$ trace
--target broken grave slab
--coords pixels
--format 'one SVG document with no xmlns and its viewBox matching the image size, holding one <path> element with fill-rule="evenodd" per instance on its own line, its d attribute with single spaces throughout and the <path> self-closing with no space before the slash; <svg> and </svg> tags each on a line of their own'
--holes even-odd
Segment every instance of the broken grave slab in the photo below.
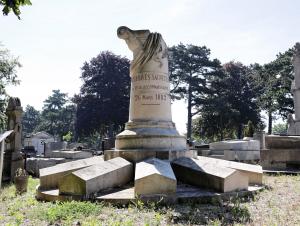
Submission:
<svg viewBox="0 0 300 226">
<path fill-rule="evenodd" d="M 171 163 L 173 169 L 176 176 L 177 180 L 193 185 L 200 187 L 211 189 L 221 192 L 230 192 L 232 191 L 248 189 L 248 177 L 245 173 L 229 168 L 219 166 L 214 164 L 204 163 L 195 159 L 189 158 L 179 158 Z"/>
<path fill-rule="evenodd" d="M 161 194 L 169 194 L 176 193 L 177 182 L 171 166 L 169 161 L 166 161 L 155 158 L 152 158 L 136 164 L 135 173 L 135 183 L 134 181 L 135 189 L 135 194 L 138 195 Z"/>
<path fill-rule="evenodd" d="M 249 179 L 249 184 L 253 184 L 260 185 L 262 184 L 263 171 L 261 166 L 259 165 L 250 164 L 242 163 L 231 161 L 224 160 L 211 158 L 202 156 L 198 156 L 197 159 L 197 161 L 199 161 L 203 163 L 207 163 L 217 165 L 215 166 L 225 167 L 237 170 L 247 174 Z"/>
<path fill-rule="evenodd" d="M 133 164 L 122 158 L 118 157 L 110 160 L 101 162 L 97 164 L 75 171 L 63 177 L 59 184 L 59 194 L 76 195 L 90 195 L 97 192 L 108 188 L 112 188 L 121 186 L 126 184 L 133 180 Z"/>
<path fill-rule="evenodd" d="M 74 171 L 93 165 L 98 163 L 104 161 L 102 156 L 97 156 L 95 157 L 94 157 L 78 160 L 60 164 L 50 167 L 44 168 L 39 170 L 40 178 L 40 189 L 45 190 L 49 189 L 58 188 L 58 184 L 62 177 Z"/>
</svg>

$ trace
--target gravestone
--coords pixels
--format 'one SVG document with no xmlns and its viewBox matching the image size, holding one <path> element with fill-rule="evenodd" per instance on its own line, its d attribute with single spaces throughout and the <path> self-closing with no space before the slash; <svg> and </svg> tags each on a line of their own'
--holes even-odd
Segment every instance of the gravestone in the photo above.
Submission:
<svg viewBox="0 0 300 226">
<path fill-rule="evenodd" d="M 169 194 L 176 193 L 176 189 L 177 183 L 176 178 L 169 162 L 154 158 L 152 158 L 136 164 L 135 173 L 135 185 L 134 183 L 135 190 L 135 194 L 138 195 L 161 194 Z"/>
<path fill-rule="evenodd" d="M 7 139 L 8 143 L 6 144 L 6 148 L 4 158 L 4 165 L 3 176 L 8 179 L 13 180 L 15 173 L 18 168 L 24 168 L 24 161 L 23 157 L 21 153 L 22 146 L 21 142 L 22 130 L 22 117 L 23 111 L 20 99 L 16 97 L 10 97 L 9 99 L 7 108 L 5 112 L 8 118 L 7 130 L 13 130 L 12 135 Z"/>
<path fill-rule="evenodd" d="M 249 184 L 260 185 L 262 185 L 262 181 L 263 173 L 262 167 L 259 165 L 257 165 L 242 163 L 231 161 L 224 160 L 212 158 L 202 156 L 198 156 L 197 160 L 195 161 L 201 162 L 205 164 L 209 164 L 218 166 L 223 167 L 229 168 L 240 171 L 244 173 L 248 176 L 249 180 Z"/>
<path fill-rule="evenodd" d="M 138 159 L 138 161 L 151 157 L 156 157 L 166 159 L 173 159 L 187 154 L 185 137 L 180 135 L 176 129 L 175 125 L 172 121 L 169 77 L 168 70 L 168 57 L 167 46 L 162 37 L 159 33 L 153 33 L 148 30 L 132 30 L 124 26 L 118 28 L 117 33 L 119 38 L 125 40 L 128 47 L 133 53 L 133 59 L 130 66 L 131 87 L 130 96 L 129 119 L 125 126 L 125 130 L 116 136 L 115 146 L 115 150 L 105 151 L 105 159 L 109 159 L 123 153 L 122 157 L 126 158 L 125 152 L 131 153 L 128 155 L 138 155 L 138 158 L 131 157 L 131 160 Z"/>
<path fill-rule="evenodd" d="M 248 179 L 247 175 L 242 172 L 229 168 L 219 166 L 215 164 L 204 163 L 195 159 L 189 158 L 180 158 L 171 162 L 173 170 L 176 176 L 177 180 L 193 185 L 206 188 L 215 190 L 219 192 L 230 192 L 238 190 L 243 190 L 248 189 Z"/>
<path fill-rule="evenodd" d="M 89 166 L 94 165 L 103 161 L 103 158 L 100 156 L 95 156 L 97 157 L 93 157 L 74 161 L 60 164 L 54 166 L 41 169 L 40 170 L 40 190 L 47 189 L 57 188 L 60 180 L 62 179 L 62 177 L 72 172 Z"/>
<path fill-rule="evenodd" d="M 59 184 L 59 190 L 60 194 L 77 195 L 89 195 L 95 193 L 104 189 L 125 185 L 133 179 L 133 164 L 122 158 L 118 157 L 108 161 L 104 161 L 96 164 L 73 172 L 63 177 Z"/>
</svg>

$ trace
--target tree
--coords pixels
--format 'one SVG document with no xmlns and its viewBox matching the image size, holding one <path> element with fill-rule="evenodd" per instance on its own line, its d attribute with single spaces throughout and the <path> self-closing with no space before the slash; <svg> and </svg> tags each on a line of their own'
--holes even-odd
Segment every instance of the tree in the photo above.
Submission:
<svg viewBox="0 0 300 226">
<path fill-rule="evenodd" d="M 74 97 L 74 101 L 77 105 L 76 122 L 75 126 L 76 130 L 76 137 L 90 136 L 98 132 L 102 135 L 110 130 L 118 131 L 128 119 L 129 98 L 130 92 L 129 61 L 127 58 L 121 57 L 109 52 L 102 52 L 89 62 L 85 62 L 82 68 L 82 76 L 83 84 L 80 90 L 80 94 Z"/>
<path fill-rule="evenodd" d="M 275 123 L 272 129 L 273 133 L 276 134 L 287 134 L 287 124 L 285 123 L 277 123 L 276 125 Z"/>
<path fill-rule="evenodd" d="M 194 132 L 200 133 L 207 138 L 214 140 L 217 138 L 221 140 L 226 136 L 234 136 L 241 138 L 243 130 L 243 126 L 249 121 L 253 122 L 254 126 L 257 126 L 261 123 L 258 106 L 256 102 L 256 91 L 250 77 L 249 68 L 238 62 L 230 62 L 223 65 L 223 73 L 218 76 L 212 76 L 209 81 L 209 91 L 202 108 L 200 116 L 196 123 Z"/>
<path fill-rule="evenodd" d="M 41 116 L 40 112 L 33 107 L 34 106 L 27 105 L 25 109 L 25 111 L 23 115 L 22 125 L 23 127 L 23 133 L 25 134 L 29 134 L 33 133 L 39 124 L 40 124 L 41 120 Z"/>
<path fill-rule="evenodd" d="M 44 102 L 43 110 L 42 110 L 40 123 L 37 127 L 36 130 L 40 131 L 43 130 L 60 138 L 61 138 L 69 132 L 73 133 L 74 129 L 74 121 L 76 109 L 74 104 L 73 104 L 68 101 L 68 97 L 66 93 L 61 93 L 60 90 L 53 90 L 52 95 L 47 98 Z"/>
<path fill-rule="evenodd" d="M 1 48 L 2 47 L 0 44 L 0 128 L 2 131 L 5 127 L 6 119 L 5 113 L 4 113 L 6 108 L 8 97 L 5 88 L 8 84 L 15 85 L 19 84 L 19 80 L 17 78 L 16 69 L 22 66 L 21 65 L 17 58 L 12 57 L 7 49 Z"/>
<path fill-rule="evenodd" d="M 258 92 L 258 103 L 261 109 L 266 111 L 268 115 L 268 133 L 271 134 L 272 132 L 272 123 L 276 115 L 280 115 L 286 119 L 288 114 L 293 112 L 293 101 L 291 91 L 291 82 L 293 79 L 293 66 L 291 62 L 291 58 L 294 50 L 290 49 L 284 53 L 279 53 L 275 60 L 262 66 L 257 64 L 251 65 L 252 72 L 252 77 L 255 81 L 256 89 Z"/>
<path fill-rule="evenodd" d="M 21 15 L 20 6 L 30 5 L 32 4 L 30 0 L 0 0 L 0 5 L 2 5 L 4 6 L 2 11 L 4 15 L 8 15 L 10 12 L 12 10 L 16 16 L 20 19 L 20 13 Z"/>
<path fill-rule="evenodd" d="M 192 128 L 192 117 L 199 113 L 202 105 L 205 100 L 208 87 L 207 81 L 210 75 L 216 74 L 221 67 L 220 63 L 217 59 L 211 60 L 210 57 L 210 50 L 204 46 L 200 46 L 179 44 L 179 45 L 169 48 L 169 63 L 170 79 L 172 86 L 171 93 L 173 98 L 179 99 L 184 98 L 188 102 L 187 111 L 188 109 L 187 138 L 189 139 L 191 138 Z"/>
</svg>

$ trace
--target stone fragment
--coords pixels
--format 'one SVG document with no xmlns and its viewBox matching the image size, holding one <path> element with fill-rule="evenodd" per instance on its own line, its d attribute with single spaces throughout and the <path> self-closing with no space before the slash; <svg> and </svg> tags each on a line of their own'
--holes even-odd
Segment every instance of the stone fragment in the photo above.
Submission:
<svg viewBox="0 0 300 226">
<path fill-rule="evenodd" d="M 74 171 L 93 165 L 98 163 L 104 161 L 102 156 L 97 156 L 95 157 L 94 157 L 78 160 L 60 164 L 54 166 L 41 169 L 40 170 L 40 189 L 48 189 L 57 188 L 58 184 L 62 177 Z"/>
<path fill-rule="evenodd" d="M 145 161 L 136 164 L 135 173 L 135 194 L 138 195 L 161 194 L 171 194 L 176 192 L 177 181 L 170 164 L 168 161 L 164 161 L 156 158 L 152 158 Z"/>
<path fill-rule="evenodd" d="M 249 184 L 254 184 L 261 185 L 262 183 L 263 171 L 261 166 L 260 165 L 256 165 L 243 163 L 236 162 L 224 160 L 211 158 L 202 156 L 198 156 L 197 161 L 204 163 L 213 164 L 217 166 L 230 168 L 233 169 L 240 171 L 248 175 L 249 180 Z"/>
<path fill-rule="evenodd" d="M 73 172 L 63 177 L 59 184 L 59 190 L 60 194 L 77 195 L 89 195 L 108 188 L 118 187 L 126 184 L 133 180 L 133 164 L 122 158 L 118 157 L 108 161 L 104 161 L 94 165 Z"/>
<path fill-rule="evenodd" d="M 243 190 L 248 188 L 248 176 L 241 172 L 233 169 L 210 164 L 211 163 L 204 163 L 195 159 L 189 158 L 181 158 L 172 162 L 172 167 L 176 176 L 177 180 L 193 185 L 201 187 L 215 190 L 219 192 L 229 192 L 239 190 Z"/>
</svg>

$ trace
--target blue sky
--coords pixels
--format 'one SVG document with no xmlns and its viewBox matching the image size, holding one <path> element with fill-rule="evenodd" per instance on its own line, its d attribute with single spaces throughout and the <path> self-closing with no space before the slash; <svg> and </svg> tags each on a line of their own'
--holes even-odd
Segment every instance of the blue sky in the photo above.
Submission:
<svg viewBox="0 0 300 226">
<path fill-rule="evenodd" d="M 181 42 L 185 44 L 204 45 L 211 49 L 212 56 L 220 59 L 223 63 L 233 60 L 240 61 L 245 64 L 257 62 L 262 64 L 273 60 L 278 52 L 282 52 L 293 46 L 296 41 L 300 41 L 300 1 L 290 0 L 191 0 L 158 0 L 146 1 L 129 0 L 125 1 L 119 0 L 104 1 L 94 0 L 32 0 L 33 6 L 22 7 L 21 21 L 12 14 L 6 17 L 0 15 L 0 41 L 13 55 L 18 56 L 23 66 L 18 72 L 21 81 L 21 85 L 7 89 L 10 95 L 20 97 L 23 105 L 31 104 L 38 109 L 42 108 L 43 102 L 51 93 L 52 89 L 58 89 L 71 95 L 78 93 L 81 83 L 80 76 L 81 72 L 80 67 L 101 51 L 109 50 L 119 55 L 126 56 L 131 59 L 131 54 L 124 42 L 116 37 L 116 29 L 121 25 L 125 25 L 133 29 L 148 29 L 161 33 L 169 46 L 178 44 Z M 173 119 L 182 133 L 185 129 L 186 115 L 183 101 L 173 104 Z"/>
</svg>

